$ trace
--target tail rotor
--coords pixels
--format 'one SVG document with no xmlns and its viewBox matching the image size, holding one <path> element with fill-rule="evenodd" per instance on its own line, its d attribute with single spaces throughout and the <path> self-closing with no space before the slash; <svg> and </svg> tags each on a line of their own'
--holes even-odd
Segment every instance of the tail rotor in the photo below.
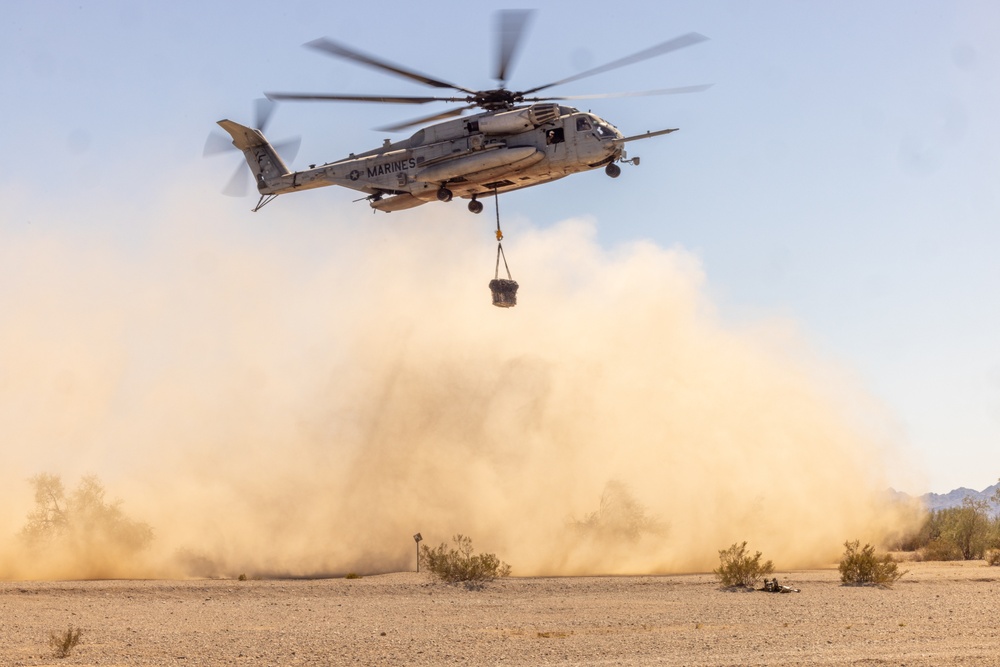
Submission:
<svg viewBox="0 0 1000 667">
<path fill-rule="evenodd" d="M 203 151 L 203 157 L 207 157 L 222 154 L 243 153 L 232 144 L 232 137 L 219 130 L 214 130 L 208 134 Z M 252 175 L 242 160 L 222 191 L 225 195 L 235 197 L 247 196 Z M 264 98 L 254 99 L 254 127 L 263 133 L 272 117 L 277 106 L 275 102 Z M 274 149 L 290 162 L 295 159 L 302 140 L 299 136 L 279 142 L 273 144 Z"/>
</svg>

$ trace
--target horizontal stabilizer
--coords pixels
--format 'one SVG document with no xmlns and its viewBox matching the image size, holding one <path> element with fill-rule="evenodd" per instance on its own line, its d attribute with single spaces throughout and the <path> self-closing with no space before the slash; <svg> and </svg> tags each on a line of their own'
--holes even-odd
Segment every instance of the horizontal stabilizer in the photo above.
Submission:
<svg viewBox="0 0 1000 667">
<path fill-rule="evenodd" d="M 232 136 L 234 146 L 241 150 L 246 150 L 252 148 L 266 145 L 267 141 L 259 131 L 239 124 L 227 119 L 218 121 L 218 124 Z"/>
<path fill-rule="evenodd" d="M 217 122 L 233 139 L 233 145 L 242 151 L 257 184 L 258 190 L 263 194 L 271 194 L 280 193 L 286 185 L 280 179 L 290 173 L 287 167 L 260 131 L 239 124 L 227 119 Z"/>
</svg>

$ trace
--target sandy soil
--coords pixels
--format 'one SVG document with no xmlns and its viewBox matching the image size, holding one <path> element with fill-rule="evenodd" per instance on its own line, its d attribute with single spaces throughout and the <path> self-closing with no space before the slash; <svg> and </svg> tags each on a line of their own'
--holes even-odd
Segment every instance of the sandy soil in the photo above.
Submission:
<svg viewBox="0 0 1000 667">
<path fill-rule="evenodd" d="M 1000 665 L 1000 569 L 977 563 L 908 563 L 909 573 L 890 590 L 842 587 L 836 569 L 778 573 L 780 582 L 801 588 L 800 594 L 736 593 L 719 591 L 712 575 L 568 578 L 511 578 L 475 592 L 438 583 L 423 574 L 397 573 L 350 580 L 0 582 L 0 665 L 396 665 L 529 665 L 552 664 L 627 665 Z M 64 659 L 56 659 L 49 645 L 49 635 L 71 626 L 83 628 L 82 642 Z"/>
</svg>

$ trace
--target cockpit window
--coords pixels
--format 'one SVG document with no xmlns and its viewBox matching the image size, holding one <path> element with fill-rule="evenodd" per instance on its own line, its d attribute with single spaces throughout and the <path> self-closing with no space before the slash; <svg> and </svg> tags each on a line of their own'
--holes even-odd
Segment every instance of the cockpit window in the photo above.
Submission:
<svg viewBox="0 0 1000 667">
<path fill-rule="evenodd" d="M 596 129 L 597 135 L 601 138 L 614 138 L 615 134 L 613 130 L 606 126 L 601 124 L 597 124 Z"/>
<path fill-rule="evenodd" d="M 576 131 L 588 131 L 592 129 L 591 123 L 589 119 L 585 117 L 579 117 L 576 122 L 577 124 Z"/>
</svg>

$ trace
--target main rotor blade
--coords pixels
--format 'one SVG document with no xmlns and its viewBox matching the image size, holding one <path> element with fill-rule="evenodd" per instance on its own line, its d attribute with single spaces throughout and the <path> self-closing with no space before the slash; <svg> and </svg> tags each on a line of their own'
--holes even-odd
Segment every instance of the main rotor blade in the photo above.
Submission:
<svg viewBox="0 0 1000 667">
<path fill-rule="evenodd" d="M 497 20 L 496 27 L 498 35 L 498 42 L 497 73 L 494 78 L 498 80 L 501 88 L 505 86 L 508 70 L 521 42 L 526 26 L 534 14 L 534 10 L 502 10 L 497 13 Z"/>
<path fill-rule="evenodd" d="M 562 96 L 539 98 L 526 98 L 526 101 L 555 101 L 597 99 L 617 98 L 681 94 L 700 92 L 711 88 L 713 84 L 700 85 L 641 91 L 598 94 Z"/>
<path fill-rule="evenodd" d="M 451 83 L 430 77 L 389 62 L 380 60 L 374 57 L 351 49 L 326 38 L 320 38 L 307 43 L 305 46 L 339 57 L 354 61 L 364 65 L 389 72 L 401 77 L 417 81 L 426 85 L 439 88 L 450 88 L 472 94 L 476 93 Z"/>
<path fill-rule="evenodd" d="M 453 109 L 433 115 L 419 118 L 388 126 L 376 128 L 377 130 L 391 132 L 399 131 L 415 125 L 432 122 L 438 120 L 462 115 L 466 111 L 477 107 L 475 104 Z"/>
<path fill-rule="evenodd" d="M 628 56 L 606 64 L 551 83 L 524 91 L 520 94 L 525 95 L 609 71 L 687 47 L 708 40 L 708 38 L 698 33 L 688 33 Z"/>
<path fill-rule="evenodd" d="M 455 102 L 466 102 L 468 98 L 446 97 L 410 96 L 351 95 L 342 94 L 304 93 L 282 93 L 268 92 L 264 94 L 268 99 L 282 101 L 341 101 L 387 103 L 402 104 L 421 104 L 438 101 Z"/>
</svg>

